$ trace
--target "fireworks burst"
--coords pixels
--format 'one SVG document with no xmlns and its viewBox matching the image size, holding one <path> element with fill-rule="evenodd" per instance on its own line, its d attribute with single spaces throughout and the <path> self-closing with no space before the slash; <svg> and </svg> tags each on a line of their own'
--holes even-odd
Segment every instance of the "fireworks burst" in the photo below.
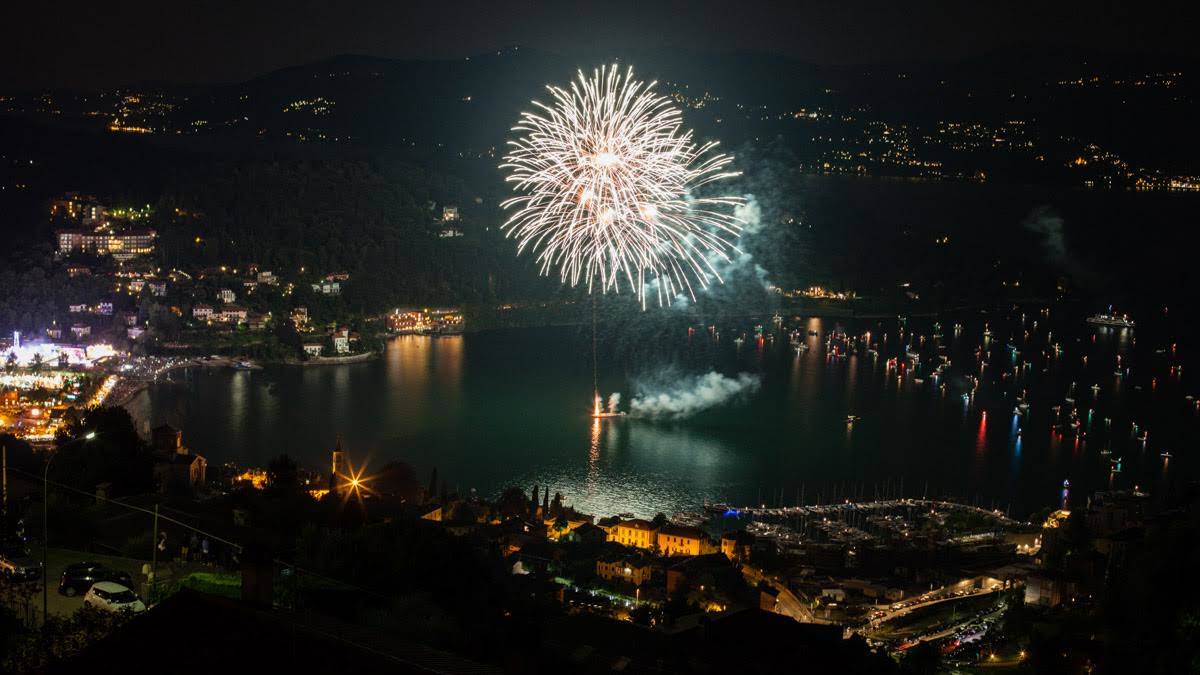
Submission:
<svg viewBox="0 0 1200 675">
<path fill-rule="evenodd" d="M 502 208 L 515 210 L 502 229 L 517 240 L 519 253 L 532 248 L 545 276 L 556 268 L 563 282 L 575 286 L 585 281 L 590 294 L 598 285 L 601 292 L 619 292 L 625 284 L 645 307 L 648 295 L 656 295 L 661 306 L 683 291 L 695 299 L 694 284 L 702 288 L 722 279 L 714 264 L 727 261 L 742 224 L 731 212 L 743 200 L 727 196 L 707 197 L 694 194 L 698 187 L 739 174 L 729 169 L 731 157 L 713 152 L 716 141 L 697 146 L 690 131 L 681 132 L 681 113 L 667 98 L 653 92 L 655 84 L 634 80 L 631 67 L 623 73 L 616 67 L 595 69 L 589 78 L 581 70 L 569 90 L 548 85 L 553 100 L 550 105 L 534 102 L 539 111 L 523 113 L 513 131 L 519 132 L 501 166 L 518 195 L 505 201 Z"/>
</svg>

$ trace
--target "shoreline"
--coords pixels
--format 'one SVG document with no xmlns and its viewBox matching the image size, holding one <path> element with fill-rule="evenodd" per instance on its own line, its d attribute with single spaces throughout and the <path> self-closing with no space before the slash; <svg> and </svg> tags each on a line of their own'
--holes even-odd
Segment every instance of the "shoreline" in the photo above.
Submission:
<svg viewBox="0 0 1200 675">
<path fill-rule="evenodd" d="M 189 358 L 165 367 L 158 371 L 153 379 L 135 378 L 117 373 L 111 374 L 119 379 L 112 391 L 100 404 L 117 407 L 125 407 L 139 394 L 164 375 L 173 371 L 194 368 L 225 368 L 256 371 L 263 370 L 265 365 L 297 366 L 302 367 L 348 365 L 372 361 L 380 354 L 375 351 L 338 357 L 314 357 L 306 361 L 294 359 L 260 362 L 221 356 Z M 237 369 L 236 364 L 247 364 L 243 367 Z"/>
<path fill-rule="evenodd" d="M 119 379 L 112 392 L 101 402 L 102 406 L 125 407 L 139 394 L 155 382 L 161 376 L 177 370 L 184 370 L 190 368 L 230 368 L 239 360 L 229 357 L 204 357 L 186 359 L 177 363 L 173 363 L 157 371 L 154 378 L 136 378 L 114 373 L 112 374 Z M 256 364 L 252 364 L 250 370 L 261 370 L 263 366 Z"/>
<path fill-rule="evenodd" d="M 380 354 L 373 350 L 364 353 L 333 357 L 315 356 L 303 361 L 296 359 L 289 359 L 271 363 L 278 363 L 283 365 L 304 367 L 345 365 L 361 363 L 365 363 L 373 360 Z"/>
</svg>

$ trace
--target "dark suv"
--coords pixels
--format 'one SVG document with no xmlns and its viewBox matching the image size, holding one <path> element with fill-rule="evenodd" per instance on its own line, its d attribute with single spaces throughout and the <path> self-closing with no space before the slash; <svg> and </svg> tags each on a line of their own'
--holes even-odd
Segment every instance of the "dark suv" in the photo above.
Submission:
<svg viewBox="0 0 1200 675">
<path fill-rule="evenodd" d="M 59 587 L 59 593 L 71 597 L 86 593 L 94 583 L 105 581 L 115 582 L 132 588 L 132 578 L 130 574 L 109 568 L 99 563 L 91 562 L 84 562 L 68 565 L 62 576 Z"/>
</svg>

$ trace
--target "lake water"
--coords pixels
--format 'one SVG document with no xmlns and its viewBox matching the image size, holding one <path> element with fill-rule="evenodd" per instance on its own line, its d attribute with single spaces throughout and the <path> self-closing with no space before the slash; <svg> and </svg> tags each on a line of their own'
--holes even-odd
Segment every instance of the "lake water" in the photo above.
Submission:
<svg viewBox="0 0 1200 675">
<path fill-rule="evenodd" d="M 762 230 L 748 246 L 778 283 L 837 282 L 874 294 L 905 280 L 934 297 L 965 283 L 988 290 L 1045 264 L 1097 301 L 1055 309 L 1049 317 L 973 313 L 941 317 L 944 351 L 936 349 L 933 319 L 913 320 L 903 340 L 896 322 L 788 318 L 784 328 L 801 331 L 810 349 L 799 355 L 769 316 L 718 325 L 719 339 L 700 324 L 690 336 L 686 315 L 654 308 L 601 323 L 599 389 L 631 399 L 713 372 L 729 378 L 757 378 L 758 389 L 682 420 L 591 420 L 591 335 L 587 327 L 488 332 L 448 338 L 403 337 L 393 340 L 379 361 L 326 368 L 271 367 L 259 372 L 196 370 L 150 388 L 129 404 L 135 415 L 154 424 L 168 422 L 183 429 L 186 443 L 211 460 L 261 465 L 285 451 L 312 468 L 323 468 L 339 433 L 353 460 L 375 468 L 394 458 L 410 462 L 423 481 L 435 466 L 450 485 L 494 495 L 508 485 L 549 485 L 580 507 L 599 514 L 673 512 L 711 502 L 807 502 L 881 493 L 952 495 L 1022 515 L 1056 503 L 1063 480 L 1071 480 L 1073 501 L 1107 485 L 1140 486 L 1157 495 L 1194 474 L 1198 408 L 1184 397 L 1200 392 L 1189 380 L 1185 301 L 1165 315 L 1162 305 L 1193 296 L 1199 283 L 1184 223 L 1198 203 L 1194 195 L 836 178 L 808 176 L 786 190 L 787 199 L 759 193 L 764 212 L 796 223 Z M 827 359 L 825 337 L 838 328 L 857 335 L 872 330 L 879 353 Z M 1090 328 L 1083 316 L 1113 301 L 1136 314 L 1136 333 Z M 917 373 L 886 368 L 915 335 L 926 336 Z M 992 331 L 983 371 L 975 351 L 984 344 L 985 321 Z M 1015 372 L 1009 341 L 1031 365 Z M 943 377 L 930 376 L 943 354 L 953 363 Z M 1024 390 L 1030 408 L 1015 420 L 1012 412 Z M 754 338 L 755 323 L 764 323 L 768 335 L 760 346 Z M 1134 422 L 1151 434 L 1145 445 L 1135 441 Z M 1081 428 L 1071 427 L 1069 398 L 1074 399 Z"/>
<path fill-rule="evenodd" d="M 424 481 L 434 467 L 450 486 L 496 496 L 505 486 L 548 486 L 585 511 L 601 514 L 675 512 L 711 502 L 787 504 L 884 493 L 949 495 L 1023 515 L 1056 503 L 1063 480 L 1071 480 L 1073 502 L 1098 488 L 1138 486 L 1159 495 L 1194 473 L 1198 413 L 1188 384 L 1167 330 L 1157 331 L 1151 317 L 1135 332 L 1086 326 L 1079 310 L 1056 309 L 1046 317 L 1029 307 L 1023 312 L 957 315 L 909 321 L 902 337 L 897 321 L 791 318 L 778 328 L 769 316 L 709 329 L 680 322 L 653 334 L 654 348 L 610 348 L 602 336 L 599 385 L 602 393 L 623 392 L 623 410 L 638 394 L 659 393 L 708 372 L 755 380 L 759 387 L 685 419 L 592 419 L 588 414 L 592 388 L 591 337 L 587 329 L 530 329 L 441 337 L 396 337 L 375 362 L 337 367 L 269 367 L 261 371 L 193 370 L 151 387 L 129 403 L 134 415 L 155 424 L 169 422 L 183 429 L 185 443 L 213 461 L 261 465 L 285 451 L 310 468 L 323 468 L 339 433 L 354 463 L 376 468 L 393 459 L 408 461 Z M 878 356 L 864 349 L 840 359 L 827 353 L 826 337 L 839 329 L 857 336 L 870 329 Z M 799 353 L 788 338 L 792 330 L 809 348 Z M 921 358 L 916 368 L 903 354 L 909 344 Z M 1146 444 L 1135 439 L 1133 423 L 1150 433 Z M 942 355 L 952 363 L 939 377 L 933 372 Z M 1023 393 L 1030 410 L 1016 417 L 1014 409 Z M 1074 399 L 1080 425 L 1073 429 L 1068 398 Z M 622 335 L 620 345 L 638 345 L 637 336 Z M 763 340 L 755 338 L 755 324 L 763 323 Z M 893 355 L 907 367 L 888 368 Z"/>
</svg>

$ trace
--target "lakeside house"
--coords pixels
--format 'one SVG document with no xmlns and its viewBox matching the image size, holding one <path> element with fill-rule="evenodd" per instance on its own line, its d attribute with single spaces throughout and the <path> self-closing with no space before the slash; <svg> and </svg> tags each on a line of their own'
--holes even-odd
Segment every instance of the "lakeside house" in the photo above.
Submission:
<svg viewBox="0 0 1200 675">
<path fill-rule="evenodd" d="M 151 443 L 155 456 L 154 474 L 160 493 L 190 495 L 204 488 L 206 483 L 207 461 L 204 457 L 193 452 L 182 443 L 182 432 L 169 424 L 165 424 L 153 429 L 151 433 Z"/>
</svg>

